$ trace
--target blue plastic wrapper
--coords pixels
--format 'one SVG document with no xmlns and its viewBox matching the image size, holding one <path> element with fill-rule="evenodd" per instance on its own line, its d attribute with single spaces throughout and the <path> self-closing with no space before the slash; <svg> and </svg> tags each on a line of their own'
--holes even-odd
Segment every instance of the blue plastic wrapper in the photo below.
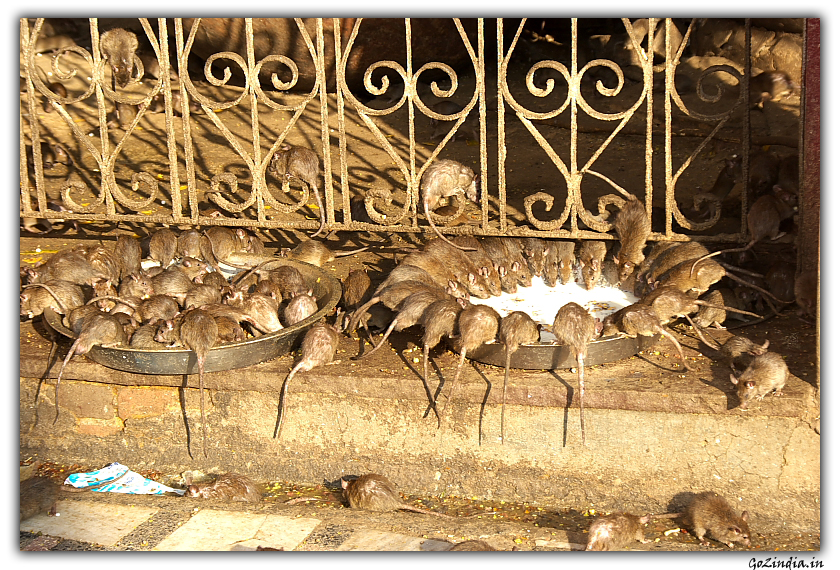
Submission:
<svg viewBox="0 0 840 570">
<path fill-rule="evenodd" d="M 69 475 L 64 483 L 77 488 L 85 488 L 113 481 L 113 484 L 106 484 L 90 490 L 96 492 L 109 492 L 135 494 L 163 494 L 171 491 L 182 496 L 185 490 L 171 488 L 155 481 L 148 479 L 119 463 L 115 462 L 99 470 L 88 473 L 77 473 Z"/>
</svg>

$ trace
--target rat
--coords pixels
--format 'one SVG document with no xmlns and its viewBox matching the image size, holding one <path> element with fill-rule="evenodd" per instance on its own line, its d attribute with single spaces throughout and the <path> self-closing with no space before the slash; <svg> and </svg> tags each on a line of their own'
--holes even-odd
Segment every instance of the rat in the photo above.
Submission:
<svg viewBox="0 0 840 570">
<path fill-rule="evenodd" d="M 799 156 L 796 154 L 792 154 L 780 160 L 778 175 L 775 185 L 788 192 L 795 195 L 799 193 Z"/>
<path fill-rule="evenodd" d="M 382 347 L 388 337 L 394 330 L 401 331 L 418 323 L 422 316 L 426 308 L 434 302 L 446 296 L 445 293 L 438 291 L 420 290 L 406 297 L 396 308 L 397 314 L 391 323 L 378 344 L 369 352 L 363 356 L 368 356 L 372 354 Z M 359 356 L 352 359 L 357 360 L 363 357 Z"/>
<path fill-rule="evenodd" d="M 288 387 L 295 374 L 300 371 L 309 371 L 318 366 L 332 362 L 339 343 L 339 332 L 334 326 L 324 322 L 319 322 L 311 327 L 305 334 L 301 344 L 301 358 L 294 366 L 284 381 L 281 388 L 279 417 L 273 438 L 277 438 L 281 431 L 284 423 Z M 336 322 L 340 322 L 337 317 Z"/>
<path fill-rule="evenodd" d="M 286 327 L 290 327 L 299 322 L 318 312 L 318 305 L 310 289 L 310 292 L 294 296 L 289 301 L 283 311 L 283 317 Z"/>
<path fill-rule="evenodd" d="M 778 157 L 773 153 L 760 150 L 751 154 L 750 159 L 748 186 L 748 203 L 752 204 L 757 197 L 769 193 L 778 177 L 780 162 Z"/>
<path fill-rule="evenodd" d="M 221 272 L 218 263 L 223 262 L 229 263 L 229 259 L 233 253 L 239 251 L 240 243 L 234 232 L 229 228 L 217 226 L 213 226 L 204 231 L 200 241 L 200 247 L 201 257 L 217 271 Z"/>
<path fill-rule="evenodd" d="M 220 289 L 212 285 L 204 284 L 194 284 L 188 292 L 184 300 L 183 306 L 185 310 L 198 307 L 209 304 L 216 304 L 222 302 L 222 293 Z"/>
<path fill-rule="evenodd" d="M 500 238 L 496 237 L 485 237 L 479 243 L 489 258 L 492 262 L 494 270 L 499 276 L 501 290 L 506 293 L 516 293 L 518 286 L 518 281 L 515 273 L 518 267 L 514 268 L 513 266 L 516 262 L 509 259 L 506 246 Z"/>
<path fill-rule="evenodd" d="M 295 178 L 307 184 L 314 195 L 319 210 L 320 224 L 318 229 L 311 237 L 319 235 L 326 227 L 326 214 L 323 201 L 319 192 L 317 181 L 320 168 L 320 160 L 316 152 L 310 149 L 285 143 L 280 144 L 278 151 L 272 157 L 267 170 L 278 178 L 284 177 L 288 180 Z"/>
<path fill-rule="evenodd" d="M 165 269 L 171 264 L 176 254 L 178 243 L 178 239 L 175 233 L 171 230 L 167 228 L 162 228 L 151 234 L 148 245 L 149 249 L 149 257 L 159 262 L 161 267 Z"/>
<path fill-rule="evenodd" d="M 518 285 L 525 287 L 531 286 L 533 275 L 529 270 L 527 262 L 522 252 L 520 239 L 516 238 L 499 238 L 507 251 L 507 257 L 510 261 L 509 270 L 514 276 Z M 571 265 L 574 261 L 573 251 L 567 255 L 570 259 L 569 272 L 571 272 Z M 565 252 L 560 255 L 561 260 L 567 259 Z M 561 264 L 560 271 L 564 271 Z"/>
<path fill-rule="evenodd" d="M 637 287 L 636 294 L 641 297 L 644 293 L 644 289 L 654 284 L 664 274 L 684 261 L 697 258 L 708 254 L 709 250 L 701 243 L 694 241 L 671 244 L 673 247 L 664 247 L 662 242 L 657 243 L 646 260 L 640 267 L 638 280 L 643 285 L 640 291 Z M 647 269 L 641 269 L 647 266 Z"/>
<path fill-rule="evenodd" d="M 645 259 L 643 251 L 648 236 L 651 232 L 651 223 L 647 216 L 645 206 L 635 196 L 631 196 L 624 204 L 615 216 L 614 227 L 618 235 L 621 246 L 618 253 L 615 257 L 615 261 L 619 268 L 619 281 L 624 281 L 633 271 L 636 265 L 641 264 Z"/>
<path fill-rule="evenodd" d="M 52 256 L 44 263 L 24 270 L 28 274 L 30 283 L 37 283 L 57 279 L 68 281 L 81 285 L 88 285 L 93 286 L 96 280 L 110 277 L 96 268 L 86 258 L 84 249 L 77 247 L 61 250 Z"/>
<path fill-rule="evenodd" d="M 740 372 L 745 370 L 752 362 L 756 356 L 766 353 L 769 346 L 769 340 L 767 340 L 760 346 L 744 336 L 731 336 L 720 348 L 719 352 L 726 360 L 730 368 L 735 372 Z"/>
<path fill-rule="evenodd" d="M 20 315 L 32 318 L 42 314 L 45 308 L 50 307 L 60 314 L 66 315 L 73 309 L 85 304 L 83 290 L 78 284 L 60 280 L 51 280 L 44 283 L 34 283 L 22 286 L 23 290 L 20 295 Z"/>
<path fill-rule="evenodd" d="M 172 296 L 177 300 L 179 304 L 183 305 L 186 297 L 195 284 L 190 279 L 178 266 L 172 266 L 155 276 L 151 278 L 151 283 L 154 293 Z"/>
<path fill-rule="evenodd" d="M 501 419 L 501 441 L 503 445 L 505 432 L 504 425 L 507 383 L 509 375 L 511 355 L 523 344 L 534 344 L 539 342 L 540 336 L 539 326 L 528 314 L 522 311 L 515 311 L 502 318 L 499 327 L 499 340 L 505 347 L 505 373 L 504 377 Z"/>
<path fill-rule="evenodd" d="M 645 544 L 652 541 L 644 539 L 644 525 L 650 521 L 650 515 L 639 516 L 625 513 L 623 514 L 614 514 L 598 517 L 589 525 L 587 551 L 601 551 L 618 550 L 635 541 Z"/>
<path fill-rule="evenodd" d="M 575 245 L 573 241 L 559 240 L 547 240 L 547 245 L 548 251 L 546 255 L 543 273 L 543 278 L 546 284 L 550 287 L 556 287 L 558 278 L 563 285 L 572 280 L 572 272 L 575 261 L 574 249 Z"/>
<path fill-rule="evenodd" d="M 553 323 L 552 330 L 557 339 L 557 343 L 567 345 L 571 353 L 575 355 L 577 362 L 577 371 L 579 386 L 579 398 L 582 444 L 585 445 L 584 404 L 584 360 L 586 356 L 589 342 L 600 333 L 599 324 L 596 320 L 585 308 L 574 302 L 570 302 L 558 309 Z"/>
<path fill-rule="evenodd" d="M 666 283 L 661 285 L 645 296 L 639 302 L 652 307 L 663 325 L 678 317 L 685 317 L 696 331 L 697 328 L 688 315 L 698 312 L 701 306 L 705 307 L 712 306 L 717 309 L 759 317 L 754 313 L 724 306 L 715 306 L 703 300 L 693 298 L 673 284 Z M 718 347 L 708 344 L 701 336 L 701 340 L 709 346 L 716 349 Z"/>
<path fill-rule="evenodd" d="M 320 267 L 335 260 L 337 258 L 356 254 L 369 250 L 367 246 L 350 251 L 342 252 L 334 252 L 321 242 L 316 240 L 306 239 L 288 253 L 288 257 L 292 259 Z"/>
<path fill-rule="evenodd" d="M 604 336 L 610 336 L 617 332 L 633 338 L 639 335 L 645 336 L 664 335 L 675 347 L 679 353 L 683 366 L 690 371 L 695 371 L 687 363 L 681 346 L 673 335 L 662 327 L 655 311 L 649 306 L 637 302 L 607 316 L 604 320 Z"/>
<path fill-rule="evenodd" d="M 757 243 L 766 238 L 775 241 L 786 234 L 780 230 L 781 222 L 793 216 L 794 211 L 784 198 L 783 192 L 774 192 L 776 193 L 762 195 L 757 199 L 748 212 L 747 223 L 751 238 L 750 242 L 744 247 L 716 251 L 701 258 L 696 262 L 725 253 L 745 252 L 751 249 Z"/>
<path fill-rule="evenodd" d="M 190 483 L 184 496 L 205 499 L 219 499 L 228 501 L 258 503 L 263 499 L 257 484 L 250 477 L 234 473 L 225 473 L 218 476 L 213 482 L 205 483 Z"/>
<path fill-rule="evenodd" d="M 176 256 L 182 258 L 189 257 L 198 259 L 201 258 L 201 250 L 200 246 L 202 234 L 195 229 L 189 229 L 182 232 L 177 236 Z"/>
<path fill-rule="evenodd" d="M 700 202 L 699 197 L 705 194 L 713 196 L 716 201 L 721 202 L 729 195 L 737 182 L 741 180 L 742 174 L 742 158 L 739 154 L 735 154 L 724 159 L 724 165 L 710 190 L 696 195 L 694 199 L 693 210 L 702 216 L 709 214 L 708 206 L 705 208 L 700 208 Z"/>
<path fill-rule="evenodd" d="M 478 201 L 478 192 L 476 186 L 476 175 L 472 169 L 456 161 L 447 159 L 439 159 L 428 166 L 422 177 L 420 186 L 423 209 L 428 222 L 434 232 L 443 240 L 460 249 L 465 250 L 470 248 L 458 246 L 445 237 L 435 225 L 432 219 L 431 212 L 438 203 L 441 198 L 449 197 L 461 194 L 474 203 Z"/>
<path fill-rule="evenodd" d="M 767 71 L 761 73 L 750 79 L 750 85 L 749 89 L 751 106 L 763 109 L 765 103 L 769 101 L 774 101 L 787 94 L 794 92 L 798 87 L 791 79 L 789 75 L 783 71 Z"/>
<path fill-rule="evenodd" d="M 773 263 L 764 275 L 768 291 L 781 300 L 787 303 L 791 303 L 795 301 L 795 284 L 796 264 L 779 259 Z"/>
<path fill-rule="evenodd" d="M 344 498 L 351 508 L 382 512 L 403 510 L 442 517 L 454 518 L 448 515 L 418 508 L 404 503 L 395 486 L 386 476 L 370 473 L 351 480 L 341 479 Z"/>
<path fill-rule="evenodd" d="M 204 391 L 204 378 L 207 353 L 217 343 L 218 329 L 215 320 L 209 313 L 201 309 L 192 309 L 185 312 L 181 321 L 179 334 L 180 340 L 184 347 L 191 350 L 195 353 L 199 372 L 199 384 L 201 413 L 203 436 L 203 447 L 204 457 L 207 458 L 207 442 Z"/>
<path fill-rule="evenodd" d="M 152 283 L 152 279 L 142 272 L 140 273 L 132 273 L 127 279 L 123 279 L 120 283 L 118 290 L 120 297 L 130 297 L 147 298 L 155 293 Z"/>
<path fill-rule="evenodd" d="M 136 54 L 139 44 L 137 37 L 133 32 L 120 28 L 114 28 L 103 33 L 100 38 L 100 50 L 105 61 L 111 66 L 113 83 L 123 88 L 128 84 L 135 66 L 135 62 L 138 58 Z"/>
<path fill-rule="evenodd" d="M 158 327 L 158 323 L 148 323 L 140 326 L 131 336 L 129 343 L 130 348 L 141 350 L 162 350 L 167 348 L 166 345 L 155 340 L 155 338 Z"/>
<path fill-rule="evenodd" d="M 489 270 L 479 268 L 468 254 L 473 252 L 464 251 L 436 237 L 427 243 L 420 254 L 428 257 L 432 267 L 425 263 L 412 262 L 409 255 L 402 263 L 421 266 L 431 274 L 439 264 L 450 268 L 450 277 L 457 277 L 457 281 L 464 283 L 472 295 L 484 299 L 491 297 L 493 288 L 487 278 Z"/>
<path fill-rule="evenodd" d="M 454 135 L 454 139 L 462 136 L 471 140 L 479 141 L 478 129 L 479 125 L 477 116 L 472 112 L 468 114 L 461 126 L 468 132 L 459 132 Z M 443 138 L 455 124 L 457 120 L 440 120 L 430 117 L 430 126 L 433 130 L 430 139 L 432 141 Z M 435 112 L 442 115 L 453 115 L 459 113 L 463 110 L 462 106 L 450 100 L 443 100 L 431 106 L 430 109 Z"/>
<path fill-rule="evenodd" d="M 453 337 L 458 316 L 463 309 L 469 306 L 469 301 L 462 299 L 455 299 L 448 296 L 433 302 L 427 306 L 420 317 L 419 324 L 424 328 L 423 341 L 423 352 L 424 356 L 423 371 L 424 386 L 432 401 L 432 407 L 436 415 L 438 414 L 435 403 L 428 386 L 428 366 L 430 349 L 438 345 L 444 336 Z"/>
<path fill-rule="evenodd" d="M 85 355 L 96 345 L 100 345 L 104 348 L 111 348 L 128 344 L 128 338 L 123 327 L 118 319 L 113 315 L 102 313 L 95 313 L 84 319 L 78 336 L 71 346 L 59 372 L 55 390 L 55 404 L 56 412 L 53 424 L 57 422 L 59 414 L 58 393 L 60 381 L 67 364 L 74 355 Z"/>
<path fill-rule="evenodd" d="M 217 324 L 217 333 L 219 344 L 239 342 L 245 340 L 246 334 L 242 327 L 234 318 L 226 316 L 213 316 Z"/>
<path fill-rule="evenodd" d="M 547 242 L 540 238 L 528 237 L 522 239 L 521 243 L 522 247 L 522 252 L 532 275 L 537 276 L 542 275 L 548 250 Z"/>
<path fill-rule="evenodd" d="M 120 235 L 117 239 L 114 249 L 114 255 L 118 261 L 120 270 L 119 279 L 122 280 L 135 273 L 140 273 L 141 269 L 142 248 L 139 241 L 136 237 L 127 235 Z"/>
<path fill-rule="evenodd" d="M 805 270 L 796 277 L 794 288 L 795 298 L 802 314 L 812 319 L 816 319 L 816 312 L 818 308 L 817 299 L 819 274 L 817 269 Z"/>
<path fill-rule="evenodd" d="M 751 536 L 748 524 L 749 514 L 745 509 L 739 517 L 724 498 L 713 492 L 707 491 L 696 495 L 688 505 L 685 512 L 685 517 L 689 525 L 703 546 L 708 546 L 709 542 L 705 539 L 706 535 L 733 548 L 736 542 L 741 543 L 748 547 L 751 545 Z"/>
<path fill-rule="evenodd" d="M 599 279 L 600 279 L 607 251 L 606 242 L 597 240 L 582 240 L 578 253 L 584 285 L 587 290 L 592 290 Z"/>
<path fill-rule="evenodd" d="M 371 297 L 372 293 L 372 283 L 366 268 L 351 270 L 342 282 L 342 296 L 341 303 L 346 313 L 349 314 L 354 311 Z"/>
<path fill-rule="evenodd" d="M 279 317 L 279 304 L 277 300 L 267 296 L 254 293 L 242 298 L 241 310 L 259 324 L 261 331 L 267 331 L 271 333 L 281 330 L 283 327 Z"/>
<path fill-rule="evenodd" d="M 485 281 L 463 265 L 462 260 L 446 256 L 441 252 L 434 250 L 430 252 L 418 251 L 410 253 L 401 261 L 399 265 L 415 266 L 425 270 L 440 285 L 455 282 L 463 284 L 468 290 L 470 294 L 485 299 L 490 297 Z"/>
<path fill-rule="evenodd" d="M 459 363 L 445 404 L 441 412 L 445 411 L 447 403 L 451 402 L 460 374 L 467 353 L 479 347 L 483 344 L 491 342 L 495 339 L 498 331 L 500 316 L 494 308 L 484 305 L 472 305 L 463 310 L 458 317 L 458 323 L 459 335 L 457 339 L 457 344 L 460 355 Z"/>
<path fill-rule="evenodd" d="M 765 353 L 757 355 L 742 374 L 737 378 L 730 373 L 730 379 L 737 387 L 740 409 L 746 410 L 750 402 L 754 400 L 761 400 L 772 390 L 775 396 L 780 396 L 788 375 L 788 368 L 782 357 L 775 352 L 767 351 Z"/>
</svg>

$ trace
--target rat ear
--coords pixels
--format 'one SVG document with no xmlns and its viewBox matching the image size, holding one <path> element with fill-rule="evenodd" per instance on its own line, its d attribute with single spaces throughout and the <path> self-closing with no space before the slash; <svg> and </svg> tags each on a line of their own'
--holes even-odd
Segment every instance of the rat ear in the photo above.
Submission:
<svg viewBox="0 0 840 570">
<path fill-rule="evenodd" d="M 730 379 L 733 384 L 737 385 L 738 383 L 738 379 L 732 374 L 730 374 Z"/>
<path fill-rule="evenodd" d="M 649 514 L 643 515 L 645 516 L 640 517 L 639 521 L 641 524 L 645 524 L 648 523 L 650 519 L 650 515 Z"/>
<path fill-rule="evenodd" d="M 619 264 L 619 260 L 618 260 L 617 256 L 613 256 L 612 258 L 615 264 L 617 265 Z"/>
<path fill-rule="evenodd" d="M 749 518 L 749 512 L 745 510 L 746 511 L 743 511 L 741 516 L 741 520 L 745 522 L 748 522 Z"/>
<path fill-rule="evenodd" d="M 592 259 L 592 262 L 591 262 L 593 269 L 597 271 L 600 267 L 600 260 L 596 259 Z"/>
<path fill-rule="evenodd" d="M 342 489 L 346 489 L 348 485 L 348 481 L 347 481 L 343 478 L 340 479 Z"/>
<path fill-rule="evenodd" d="M 766 350 L 769 346 L 770 342 L 767 338 L 761 347 Z"/>
<path fill-rule="evenodd" d="M 468 279 L 471 284 L 474 284 L 476 280 L 476 278 L 474 274 L 470 272 L 469 274 L 468 272 Z"/>
</svg>

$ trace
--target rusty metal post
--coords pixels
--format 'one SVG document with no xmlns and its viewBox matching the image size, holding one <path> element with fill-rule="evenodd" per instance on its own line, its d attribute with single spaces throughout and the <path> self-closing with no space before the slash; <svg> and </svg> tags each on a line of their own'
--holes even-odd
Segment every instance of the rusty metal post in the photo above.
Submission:
<svg viewBox="0 0 840 570">
<path fill-rule="evenodd" d="M 820 74 L 820 18 L 806 18 L 804 29 L 802 79 L 800 151 L 800 194 L 799 199 L 800 209 L 797 242 L 797 257 L 799 272 L 817 268 L 817 353 L 816 357 L 817 371 L 817 397 L 819 402 L 820 380 L 820 265 Z"/>
</svg>

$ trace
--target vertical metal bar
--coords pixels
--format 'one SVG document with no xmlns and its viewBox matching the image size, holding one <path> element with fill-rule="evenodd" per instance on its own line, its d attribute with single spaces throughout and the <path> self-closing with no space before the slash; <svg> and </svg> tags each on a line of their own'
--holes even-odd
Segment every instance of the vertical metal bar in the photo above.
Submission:
<svg viewBox="0 0 840 570">
<path fill-rule="evenodd" d="M 187 119 L 189 110 L 186 104 L 187 94 L 183 81 L 179 81 L 184 118 L 182 122 L 184 137 L 184 150 L 190 220 L 193 224 L 197 224 L 199 215 L 195 174 L 194 152 L 192 140 L 190 121 Z M 178 60 L 178 71 L 180 79 L 188 74 L 188 58 L 185 49 L 183 30 L 183 18 L 174 18 L 176 49 Z M 194 19 L 193 26 L 200 26 L 200 19 Z M 171 116 L 167 113 L 167 124 L 170 124 Z M 178 215 L 182 214 L 179 210 Z"/>
<path fill-rule="evenodd" d="M 497 18 L 496 22 L 497 64 L 497 134 L 498 168 L 499 215 L 501 234 L 507 231 L 506 206 L 506 185 L 505 170 L 506 154 L 505 131 L 505 112 L 503 92 L 503 83 L 505 78 L 502 72 L 504 53 L 503 18 Z M 482 194 L 486 197 L 487 193 L 485 190 Z"/>
<path fill-rule="evenodd" d="M 258 196 L 262 197 L 262 178 L 258 174 L 257 170 L 262 161 L 260 143 L 259 114 L 255 86 L 259 80 L 255 72 L 256 65 L 253 41 L 253 18 L 244 18 L 245 29 L 246 61 L 247 68 L 246 73 L 251 78 L 246 83 L 250 105 L 253 154 L 252 183 L 252 191 Z M 265 222 L 265 210 L 257 204 L 258 218 L 261 222 Z"/>
<path fill-rule="evenodd" d="M 647 90 L 646 144 L 645 149 L 645 202 L 648 219 L 652 218 L 653 188 L 653 174 L 652 170 L 653 148 L 652 140 L 653 134 L 654 103 L 653 98 L 653 41 L 656 23 L 654 18 L 648 18 L 648 33 L 647 52 L 644 70 L 644 79 Z M 671 114 L 666 107 L 665 148 L 666 226 L 666 236 L 670 231 L 670 215 L 667 202 L 667 190 L 672 176 L 671 121 Z M 665 99 L 668 100 L 667 93 Z"/>
<path fill-rule="evenodd" d="M 323 18 L 316 18 L 316 33 L 317 59 L 315 63 L 316 67 L 316 77 L 319 82 L 321 123 L 321 132 L 323 151 L 324 173 L 324 208 L 326 208 L 326 223 L 330 225 L 335 223 L 331 155 L 329 130 L 329 112 L 325 60 L 325 49 L 323 27 Z"/>
<path fill-rule="evenodd" d="M 673 84 L 674 65 L 671 59 L 672 53 L 670 27 L 673 23 L 668 17 L 665 21 L 665 45 L 666 59 L 665 72 L 666 76 L 665 81 L 664 105 L 665 119 L 665 155 L 666 153 L 664 180 L 666 196 L 665 201 L 665 236 L 669 238 L 673 235 L 672 231 L 674 187 L 672 157 L 673 138 L 672 133 L 673 119 L 672 115 L 673 111 L 669 88 Z M 646 69 L 645 82 L 651 87 L 648 96 L 648 129 L 652 128 L 653 108 L 653 94 L 652 83 L 647 83 L 648 78 Z M 652 145 L 652 136 L 647 136 L 648 145 Z M 649 184 L 646 177 L 646 185 L 649 189 L 652 184 L 652 179 Z M 653 33 L 650 33 L 648 42 L 652 42 Z M 648 215 L 653 215 L 651 209 Z"/>
<path fill-rule="evenodd" d="M 797 238 L 797 265 L 800 271 L 819 268 L 820 197 L 820 138 L 821 132 L 820 117 L 821 31 L 819 18 L 807 18 L 805 26 L 805 35 L 803 45 L 804 59 L 801 86 L 801 114 L 800 165 L 801 163 L 799 206 L 799 232 Z"/>
<path fill-rule="evenodd" d="M 342 63 L 343 59 L 341 42 L 342 36 L 341 20 L 333 17 L 333 30 L 335 45 L 335 60 L 337 114 L 339 137 L 340 179 L 342 197 L 344 212 L 343 223 L 346 227 L 351 218 L 348 174 L 347 163 L 347 151 L 345 109 L 343 93 L 340 87 L 339 74 L 343 68 Z"/>
<path fill-rule="evenodd" d="M 578 146 L 577 97 L 572 97 L 570 105 L 570 142 L 569 177 L 567 187 L 567 200 L 570 200 L 572 205 L 570 215 L 571 231 L 573 235 L 577 233 L 578 228 L 577 223 L 580 214 L 579 208 L 582 204 L 582 198 L 580 190 L 581 178 L 577 157 Z M 577 65 L 578 49 L 577 45 L 578 33 L 578 18 L 571 18 L 571 67 L 570 74 L 573 79 L 577 74 Z"/>
<path fill-rule="evenodd" d="M 416 149 L 414 119 L 414 101 L 417 96 L 416 86 L 412 80 L 414 75 L 412 63 L 411 36 L 411 25 L 410 18 L 405 18 L 406 38 L 406 51 L 407 55 L 406 66 L 406 73 L 409 80 L 405 87 L 409 97 L 407 108 L 408 112 L 410 178 L 407 182 L 407 188 L 408 198 L 411 203 L 410 216 L 412 227 L 418 227 L 418 221 L 417 214 L 419 202 L 419 187 L 420 181 L 416 179 Z M 431 220 L 427 220 L 427 223 L 431 224 Z"/>
<path fill-rule="evenodd" d="M 20 116 L 19 126 L 20 132 L 19 144 L 20 150 L 20 176 L 21 204 L 23 213 L 27 214 L 32 212 L 31 193 L 29 182 L 29 171 L 26 150 L 23 123 L 24 125 L 24 118 L 23 114 L 19 112 Z M 26 85 L 27 89 L 26 100 L 28 104 L 29 114 L 28 120 L 30 124 L 33 122 L 32 107 L 31 101 L 33 92 L 33 83 L 29 76 L 29 60 L 30 54 L 29 29 L 28 20 L 25 18 L 20 18 L 20 36 L 21 48 L 27 63 Z"/>
<path fill-rule="evenodd" d="M 170 101 L 165 106 L 165 118 L 166 136 L 170 175 L 169 180 L 171 203 L 171 209 L 173 220 L 178 220 L 182 218 L 182 199 L 180 185 L 178 165 L 177 143 L 172 114 L 170 69 L 171 63 L 169 56 L 169 42 L 166 18 L 158 18 L 160 57 L 160 78 L 162 82 L 162 88 L 165 101 Z M 186 100 L 182 92 L 182 102 Z M 182 104 L 182 108 L 187 106 Z"/>
<path fill-rule="evenodd" d="M 749 90 L 751 78 L 751 19 L 745 18 L 745 50 L 744 77 L 742 83 L 742 96 L 744 103 L 743 107 L 744 111 L 743 126 L 742 175 L 741 230 L 742 240 L 746 240 L 747 232 L 748 197 L 749 183 L 749 168 L 751 149 L 751 136 L 750 115 L 751 107 Z"/>
<path fill-rule="evenodd" d="M 487 193 L 489 177 L 487 155 L 486 102 L 486 73 L 484 53 L 484 18 L 477 18 L 477 45 L 476 50 L 478 61 L 479 77 L 477 77 L 477 87 L 479 91 L 480 153 L 481 183 L 481 212 L 482 218 L 481 227 L 485 232 L 489 229 L 488 206 Z"/>
</svg>

